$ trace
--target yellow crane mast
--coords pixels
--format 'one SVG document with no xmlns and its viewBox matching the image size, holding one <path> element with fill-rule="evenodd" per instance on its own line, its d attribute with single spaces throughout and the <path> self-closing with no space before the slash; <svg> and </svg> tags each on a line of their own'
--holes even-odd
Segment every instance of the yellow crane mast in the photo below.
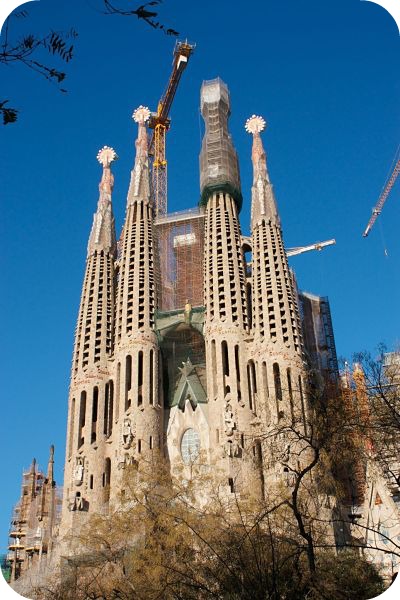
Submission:
<svg viewBox="0 0 400 600">
<path fill-rule="evenodd" d="M 169 112 L 179 84 L 182 74 L 186 67 L 190 57 L 196 46 L 185 41 L 183 42 L 177 42 L 174 49 L 174 54 L 172 71 L 165 91 L 158 104 L 157 112 L 151 114 L 148 125 L 153 131 L 150 143 L 150 149 L 149 153 L 152 158 L 152 178 L 155 207 L 156 216 L 167 214 L 167 169 L 166 146 L 166 133 L 170 126 Z"/>
</svg>

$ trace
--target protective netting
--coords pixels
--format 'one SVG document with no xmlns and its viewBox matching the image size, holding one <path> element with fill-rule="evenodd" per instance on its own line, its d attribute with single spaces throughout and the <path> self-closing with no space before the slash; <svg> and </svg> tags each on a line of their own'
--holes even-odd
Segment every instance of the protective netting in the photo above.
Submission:
<svg viewBox="0 0 400 600">
<path fill-rule="evenodd" d="M 203 82 L 201 90 L 201 110 L 205 123 L 206 129 L 200 154 L 200 185 L 202 196 L 202 201 L 205 205 L 209 194 L 217 190 L 226 190 L 232 195 L 238 203 L 240 208 L 241 201 L 239 168 L 237 155 L 228 128 L 228 118 L 230 114 L 230 102 L 228 89 L 222 80 L 218 79 Z"/>
<path fill-rule="evenodd" d="M 188 302 L 194 307 L 203 305 L 203 264 L 204 242 L 204 213 L 199 209 L 195 208 L 187 211 L 174 213 L 155 219 L 155 236 L 157 260 L 157 272 L 158 310 L 163 312 L 174 310 L 183 309 Z"/>
</svg>

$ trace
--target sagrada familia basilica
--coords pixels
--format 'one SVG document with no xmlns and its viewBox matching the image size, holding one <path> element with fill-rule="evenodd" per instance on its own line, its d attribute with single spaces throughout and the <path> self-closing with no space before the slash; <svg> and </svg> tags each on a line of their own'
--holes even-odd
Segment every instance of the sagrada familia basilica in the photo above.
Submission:
<svg viewBox="0 0 400 600">
<path fill-rule="evenodd" d="M 222 476 L 227 494 L 251 490 L 255 497 L 265 497 L 270 481 L 288 481 L 288 473 L 278 455 L 291 452 L 286 442 L 277 453 L 259 441 L 261 435 L 281 424 L 297 423 L 306 434 L 310 418 L 310 370 L 313 376 L 336 385 L 339 377 L 328 299 L 299 291 L 290 267 L 282 236 L 281 223 L 261 136 L 266 124 L 262 116 L 251 116 L 245 126 L 252 139 L 251 236 L 243 236 L 239 220 L 242 198 L 238 158 L 229 130 L 230 97 L 227 85 L 219 79 L 204 82 L 201 89 L 201 112 L 206 126 L 200 154 L 200 205 L 179 213 L 156 215 L 150 173 L 148 129 L 149 110 L 141 105 L 132 115 L 137 127 L 136 152 L 127 195 L 125 222 L 117 242 L 112 203 L 113 184 L 112 163 L 118 157 L 111 147 L 102 147 L 97 157 L 102 169 L 98 202 L 88 243 L 86 265 L 76 329 L 69 397 L 64 483 L 62 499 L 53 480 L 53 453 L 47 474 L 38 473 L 35 463 L 25 477 L 22 498 L 13 517 L 11 552 L 13 579 L 17 579 L 44 554 L 49 554 L 64 534 L 81 526 L 90 514 L 106 511 L 120 502 L 126 467 L 159 455 L 167 459 L 172 471 L 188 469 L 199 458 Z"/>
</svg>

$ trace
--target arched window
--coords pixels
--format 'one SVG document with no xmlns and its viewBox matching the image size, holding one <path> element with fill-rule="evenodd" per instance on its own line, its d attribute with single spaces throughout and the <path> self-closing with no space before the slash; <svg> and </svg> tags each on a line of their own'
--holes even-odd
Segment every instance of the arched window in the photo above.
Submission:
<svg viewBox="0 0 400 600">
<path fill-rule="evenodd" d="M 181 440 L 181 453 L 183 461 L 186 465 L 191 464 L 196 460 L 199 455 L 200 451 L 200 436 L 198 432 L 191 428 L 188 428 L 184 433 Z"/>
<path fill-rule="evenodd" d="M 137 385 L 138 389 L 137 396 L 137 404 L 138 406 L 142 406 L 143 402 L 143 351 L 139 351 L 138 356 L 138 360 L 137 381 Z"/>
<path fill-rule="evenodd" d="M 92 410 L 91 433 L 91 443 L 94 443 L 96 441 L 97 433 L 97 428 L 98 406 L 98 397 L 99 391 L 97 386 L 96 385 L 93 389 L 92 406 Z"/>
<path fill-rule="evenodd" d="M 299 380 L 299 388 L 301 404 L 302 414 L 305 434 L 307 435 L 307 422 L 305 408 L 304 396 L 301 376 L 299 374 L 298 382 Z"/>
<path fill-rule="evenodd" d="M 115 415 L 115 422 L 117 422 L 119 415 L 119 409 L 120 389 L 120 380 L 121 366 L 120 362 L 118 362 L 117 367 L 116 389 L 116 394 Z"/>
<path fill-rule="evenodd" d="M 287 374 L 288 390 L 290 405 L 292 424 L 294 424 L 295 418 L 294 412 L 293 393 L 292 388 L 291 369 L 287 367 Z"/>
<path fill-rule="evenodd" d="M 78 443 L 78 449 L 82 446 L 84 442 L 83 431 L 85 425 L 86 411 L 86 391 L 82 391 L 81 393 L 80 404 L 79 420 Z"/>
<path fill-rule="evenodd" d="M 154 353 L 153 349 L 150 350 L 149 365 L 149 384 L 150 388 L 149 393 L 149 401 L 150 405 L 154 405 Z"/>
<path fill-rule="evenodd" d="M 282 387 L 281 382 L 280 371 L 278 363 L 274 363 L 273 366 L 274 383 L 276 400 L 281 402 L 282 398 Z"/>
<path fill-rule="evenodd" d="M 265 396 L 267 398 L 269 397 L 268 378 L 267 371 L 267 367 L 266 362 L 263 362 L 262 365 L 262 383 Z"/>
<path fill-rule="evenodd" d="M 129 393 L 131 389 L 132 383 L 132 358 L 129 354 L 127 357 L 126 355 L 125 374 L 125 412 L 131 405 L 131 400 L 129 396 Z"/>
<path fill-rule="evenodd" d="M 254 361 L 250 360 L 247 366 L 248 385 L 249 393 L 249 401 L 250 409 L 256 412 L 256 407 L 255 402 L 257 390 L 256 371 Z"/>
<path fill-rule="evenodd" d="M 114 387 L 113 380 L 106 383 L 105 390 L 104 415 L 104 419 L 103 430 L 104 434 L 108 437 L 111 435 L 113 426 L 113 413 Z"/>
<path fill-rule="evenodd" d="M 235 351 L 235 361 L 236 377 L 237 381 L 238 401 L 242 400 L 241 399 L 241 392 L 240 371 L 239 350 L 239 345 L 235 345 L 234 349 Z"/>
<path fill-rule="evenodd" d="M 75 422 L 75 398 L 73 398 L 71 402 L 70 411 L 70 425 L 69 436 L 68 453 L 69 457 L 71 456 L 72 452 L 73 439 Z"/>
<path fill-rule="evenodd" d="M 214 339 L 211 342 L 211 375 L 213 383 L 213 396 L 214 398 L 217 394 L 217 369 L 216 348 L 216 343 Z"/>
</svg>

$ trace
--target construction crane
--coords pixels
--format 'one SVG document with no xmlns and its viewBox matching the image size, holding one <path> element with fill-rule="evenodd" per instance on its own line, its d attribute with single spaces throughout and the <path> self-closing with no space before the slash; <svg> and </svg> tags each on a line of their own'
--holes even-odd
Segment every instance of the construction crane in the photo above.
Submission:
<svg viewBox="0 0 400 600">
<path fill-rule="evenodd" d="M 372 212 L 372 215 L 364 232 L 362 237 L 367 237 L 369 233 L 377 218 L 381 212 L 384 204 L 390 192 L 393 187 L 400 172 L 400 146 L 399 146 L 392 164 L 395 163 L 394 168 L 382 191 L 377 203 Z"/>
<path fill-rule="evenodd" d="M 297 255 L 306 252 L 314 250 L 321 251 L 324 247 L 337 244 L 335 239 L 331 239 L 329 240 L 315 243 L 311 245 L 299 247 L 287 248 L 286 251 L 286 255 L 289 257 Z M 251 236 L 242 236 L 242 245 L 244 252 L 251 251 L 252 247 Z"/>
<path fill-rule="evenodd" d="M 167 170 L 166 147 L 166 133 L 170 126 L 169 112 L 179 83 L 183 72 L 186 67 L 190 57 L 196 46 L 185 41 L 183 42 L 177 42 L 174 49 L 172 71 L 165 91 L 158 104 L 157 112 L 151 114 L 148 125 L 153 131 L 149 148 L 149 153 L 152 159 L 152 180 L 156 215 L 165 215 L 167 212 Z"/>
<path fill-rule="evenodd" d="M 300 247 L 287 248 L 286 253 L 288 257 L 294 256 L 299 254 L 313 250 L 321 251 L 324 247 L 337 244 L 335 239 L 331 239 L 326 241 L 316 243 L 311 245 Z"/>
</svg>

